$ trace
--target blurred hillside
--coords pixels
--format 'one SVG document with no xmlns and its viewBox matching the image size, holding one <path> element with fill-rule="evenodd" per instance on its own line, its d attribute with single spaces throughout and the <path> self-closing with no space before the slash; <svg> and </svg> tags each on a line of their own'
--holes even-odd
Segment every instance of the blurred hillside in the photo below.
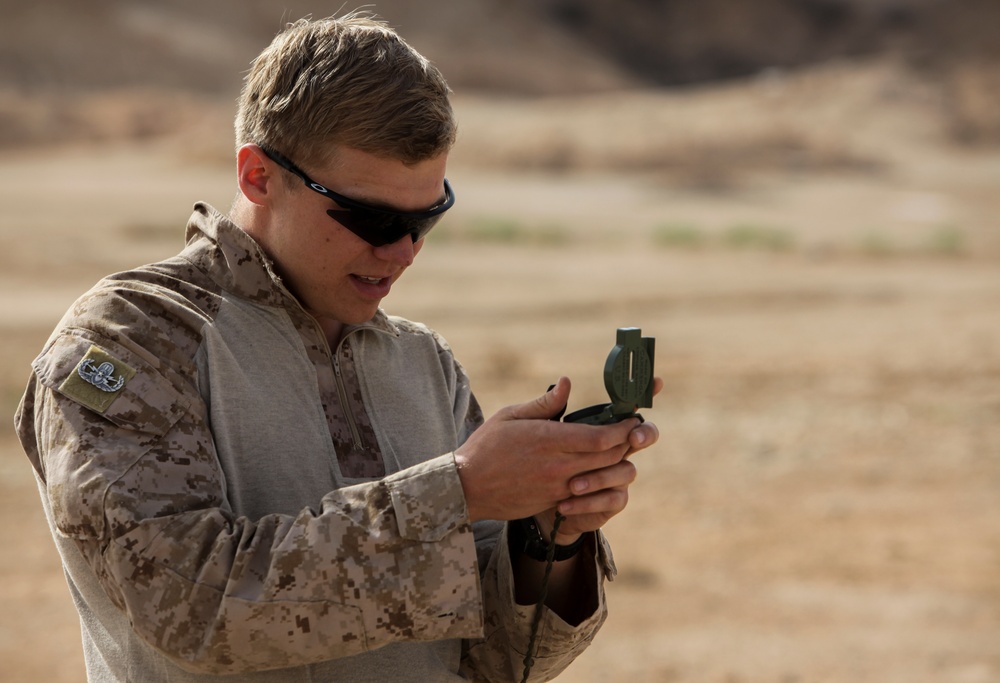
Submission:
<svg viewBox="0 0 1000 683">
<path fill-rule="evenodd" d="M 466 0 L 460 3 L 384 0 L 370 5 L 443 69 L 456 92 L 530 96 L 612 92 L 740 78 L 777 69 L 786 70 L 835 59 L 889 55 L 934 82 L 944 84 L 961 120 L 954 130 L 960 138 L 975 142 L 1000 139 L 1000 76 L 1000 3 L 990 0 L 712 0 Z M 27 2 L 0 0 L 0 145 L 7 147 L 113 136 L 144 137 L 175 130 L 197 121 L 205 101 L 232 103 L 249 62 L 286 22 L 306 15 L 323 16 L 336 12 L 338 5 L 310 0 L 288 0 L 280 4 L 261 0 L 111 0 Z"/>
<path fill-rule="evenodd" d="M 968 59 L 996 58 L 1000 53 L 1000 5 L 992 0 L 711 0 L 523 0 L 407 3 L 403 0 L 381 0 L 370 5 L 443 67 L 457 90 L 482 89 L 524 93 L 591 91 L 639 84 L 674 85 L 750 75 L 768 67 L 792 67 L 833 58 L 892 51 L 923 67 L 937 67 Z M 306 0 L 275 3 L 264 0 L 92 0 L 86 3 L 58 0 L 39 3 L 5 0 L 0 3 L 0 85 L 30 92 L 52 88 L 71 90 L 131 86 L 176 88 L 206 93 L 232 92 L 233 78 L 286 21 L 310 14 L 324 17 L 335 5 Z"/>
</svg>

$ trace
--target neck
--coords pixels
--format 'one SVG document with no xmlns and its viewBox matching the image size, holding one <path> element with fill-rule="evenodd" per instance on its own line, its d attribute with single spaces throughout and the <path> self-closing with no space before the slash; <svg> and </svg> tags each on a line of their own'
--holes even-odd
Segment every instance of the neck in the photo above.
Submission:
<svg viewBox="0 0 1000 683">
<path fill-rule="evenodd" d="M 346 328 L 342 322 L 328 318 L 317 317 L 316 319 L 325 335 L 330 346 L 331 350 L 335 350 Z"/>
<path fill-rule="evenodd" d="M 239 227 L 248 234 L 263 247 L 262 241 L 260 235 L 261 217 L 256 206 L 246 201 L 242 195 L 239 195 L 234 202 L 229 212 L 228 217 L 230 221 Z"/>
</svg>

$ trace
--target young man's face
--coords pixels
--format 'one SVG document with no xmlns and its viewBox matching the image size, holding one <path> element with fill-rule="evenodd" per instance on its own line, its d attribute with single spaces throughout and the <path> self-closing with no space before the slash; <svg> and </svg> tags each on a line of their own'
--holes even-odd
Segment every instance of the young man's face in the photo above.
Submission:
<svg viewBox="0 0 1000 683">
<path fill-rule="evenodd" d="M 423 239 L 414 243 L 409 235 L 387 245 L 373 246 L 331 217 L 326 211 L 339 208 L 333 200 L 309 189 L 301 182 L 286 182 L 271 208 L 271 224 L 262 240 L 262 245 L 274 261 L 286 284 L 308 311 L 318 319 L 329 337 L 336 339 L 343 324 L 357 324 L 372 319 L 382 300 L 422 248 Z M 441 204 L 445 197 L 444 180 L 447 154 L 412 165 L 347 148 L 338 148 L 334 162 L 325 168 L 304 169 L 313 180 L 350 199 L 399 211 L 423 211 Z"/>
</svg>

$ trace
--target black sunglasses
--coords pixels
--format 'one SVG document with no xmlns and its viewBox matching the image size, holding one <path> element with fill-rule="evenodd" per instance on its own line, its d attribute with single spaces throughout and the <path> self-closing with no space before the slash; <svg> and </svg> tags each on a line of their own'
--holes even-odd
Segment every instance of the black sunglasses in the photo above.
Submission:
<svg viewBox="0 0 1000 683">
<path fill-rule="evenodd" d="M 308 188 L 333 200 L 342 208 L 327 210 L 328 215 L 353 233 L 375 247 L 391 244 L 409 235 L 414 243 L 425 237 L 438 221 L 443 213 L 454 205 L 455 197 L 448 180 L 444 178 L 445 201 L 426 211 L 404 212 L 371 205 L 343 196 L 312 180 L 298 167 L 286 157 L 272 149 L 259 145 L 264 154 L 280 166 L 302 179 Z"/>
</svg>

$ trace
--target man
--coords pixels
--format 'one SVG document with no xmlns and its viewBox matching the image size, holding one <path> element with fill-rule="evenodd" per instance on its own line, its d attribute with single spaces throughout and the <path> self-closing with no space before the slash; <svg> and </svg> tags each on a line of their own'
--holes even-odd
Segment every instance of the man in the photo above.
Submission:
<svg viewBox="0 0 1000 683">
<path fill-rule="evenodd" d="M 19 436 L 36 472 L 45 509 L 81 619 L 88 676 L 92 681 L 508 681 L 518 679 L 545 570 L 536 550 L 552 529 L 557 509 L 564 515 L 531 674 L 536 681 L 556 676 L 591 640 L 606 615 L 602 582 L 615 571 L 600 526 L 623 509 L 636 471 L 626 456 L 656 441 L 656 427 L 633 419 L 603 428 L 550 421 L 568 401 L 568 379 L 532 402 L 505 408 L 484 423 L 466 375 L 445 343 L 425 326 L 383 314 L 378 304 L 422 249 L 425 233 L 455 200 L 444 171 L 456 128 L 441 74 L 389 29 L 362 13 L 345 18 L 292 24 L 259 56 L 245 82 L 236 123 L 238 193 L 228 217 L 198 203 L 188 225 L 186 249 L 170 260 L 106 278 L 74 304 L 43 349 L 16 418 Z"/>
</svg>

